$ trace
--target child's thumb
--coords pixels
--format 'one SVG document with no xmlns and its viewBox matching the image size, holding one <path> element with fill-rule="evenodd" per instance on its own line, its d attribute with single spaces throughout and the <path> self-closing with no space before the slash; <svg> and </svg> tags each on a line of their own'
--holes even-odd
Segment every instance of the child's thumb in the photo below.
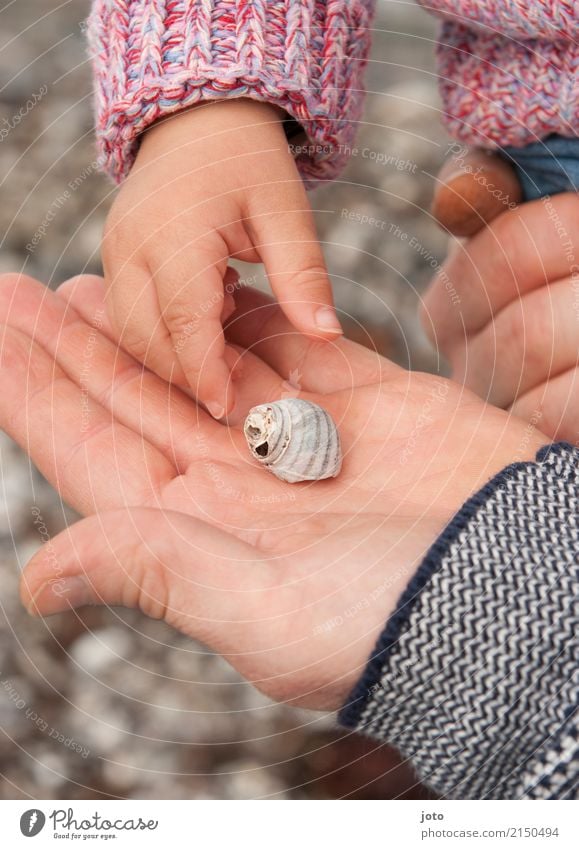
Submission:
<svg viewBox="0 0 579 849">
<path fill-rule="evenodd" d="M 493 152 L 475 148 L 471 149 L 465 148 L 455 153 L 445 161 L 438 175 L 432 207 L 432 213 L 440 226 L 454 236 L 471 236 L 503 212 L 520 202 L 522 197 L 522 190 L 514 170 L 506 160 Z"/>
</svg>

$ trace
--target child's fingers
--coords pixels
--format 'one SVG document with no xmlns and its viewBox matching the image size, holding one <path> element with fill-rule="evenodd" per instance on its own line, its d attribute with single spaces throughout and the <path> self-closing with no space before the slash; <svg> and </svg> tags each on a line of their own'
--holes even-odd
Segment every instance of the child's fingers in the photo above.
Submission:
<svg viewBox="0 0 579 849">
<path fill-rule="evenodd" d="M 481 396 L 497 406 L 507 407 L 519 396 L 552 377 L 579 365 L 579 344 L 577 330 L 577 316 L 573 306 L 574 296 L 571 278 L 532 292 L 522 299 L 514 301 L 503 310 L 479 333 L 469 338 L 465 345 L 459 345 L 451 359 L 454 377 Z"/>
<path fill-rule="evenodd" d="M 509 163 L 495 153 L 480 149 L 474 148 L 461 150 L 446 160 L 438 175 L 432 207 L 432 213 L 442 228 L 456 236 L 469 236 L 473 235 L 512 205 L 521 202 L 522 190 L 514 170 Z"/>
<path fill-rule="evenodd" d="M 105 283 L 104 278 L 94 275 L 78 275 L 64 282 L 55 290 L 55 294 L 75 309 L 88 324 L 98 321 L 100 332 L 113 342 L 118 343 L 118 337 L 111 324 L 107 311 L 105 296 Z M 223 311 L 221 316 L 222 322 L 226 322 L 235 310 L 235 301 L 232 294 L 226 293 L 224 301 Z M 232 268 L 228 268 L 225 280 L 234 286 L 239 277 L 238 273 Z"/>
<path fill-rule="evenodd" d="M 221 318 L 224 306 L 224 269 L 207 252 L 181 248 L 171 251 L 170 245 L 165 258 L 153 272 L 163 321 L 170 336 L 172 348 L 179 362 L 187 383 L 198 400 L 202 402 L 216 419 L 222 418 L 234 406 L 234 393 L 227 364 L 225 360 L 225 343 Z"/>
<path fill-rule="evenodd" d="M 329 344 L 308 338 L 297 332 L 276 302 L 268 295 L 250 287 L 244 287 L 235 292 L 236 310 L 226 328 L 226 336 L 228 340 L 250 350 L 287 380 L 286 391 L 304 389 L 311 392 L 328 393 L 357 386 L 372 384 L 392 378 L 401 369 L 373 352 L 342 337 Z"/>
<path fill-rule="evenodd" d="M 312 215 L 303 187 L 301 185 L 288 195 L 282 194 L 284 206 L 280 208 L 277 198 L 275 207 L 265 214 L 259 213 L 252 217 L 251 225 L 256 247 L 263 262 L 272 288 L 284 312 L 294 327 L 307 335 L 322 339 L 335 339 L 343 332 L 334 307 L 332 290 Z"/>
<path fill-rule="evenodd" d="M 117 342 L 137 360 L 164 379 L 181 386 L 188 384 L 173 346 L 172 340 L 161 314 L 152 274 L 145 266 L 125 262 L 109 276 L 106 295 L 107 309 Z"/>
<path fill-rule="evenodd" d="M 138 414 L 143 420 L 144 433 L 149 432 L 154 421 L 157 426 L 155 432 L 170 434 L 170 442 L 173 448 L 173 458 L 181 470 L 184 461 L 188 462 L 195 458 L 191 450 L 193 443 L 190 437 L 191 420 L 191 404 L 186 401 L 178 390 L 166 395 L 166 399 L 153 407 L 149 402 L 155 397 L 154 387 L 163 385 L 152 375 L 144 373 L 139 385 L 127 386 L 122 389 L 122 397 L 115 393 L 115 411 L 119 417 L 124 409 L 129 415 Z M 230 426 L 242 423 L 250 407 L 262 403 L 277 400 L 290 390 L 290 386 L 281 376 L 254 353 L 232 345 L 226 345 L 226 359 L 232 378 L 235 382 L 235 406 L 226 419 Z M 100 314 L 104 300 L 104 281 L 97 277 L 86 277 L 67 281 L 55 293 L 89 323 L 95 314 Z M 93 370 L 90 387 L 99 393 L 105 392 L 100 369 Z M 49 344 L 54 335 L 54 328 L 43 322 L 42 327 L 42 338 Z M 280 316 L 295 337 L 302 338 L 292 327 L 276 305 Z M 238 274 L 231 268 L 226 275 L 227 283 L 234 283 Z M 204 421 L 197 416 L 195 427 L 204 433 Z M 70 350 L 67 363 L 74 368 L 74 350 Z M 213 443 L 220 437 L 222 433 L 220 429 L 210 436 Z M 235 301 L 229 293 L 226 297 L 232 300 L 228 309 L 235 310 Z M 110 334 L 108 338 L 116 344 L 116 336 L 110 327 Z M 65 351 L 61 343 L 60 348 L 61 359 Z M 124 423 L 135 425 L 133 418 Z M 133 394 L 132 403 L 128 394 Z"/>
</svg>

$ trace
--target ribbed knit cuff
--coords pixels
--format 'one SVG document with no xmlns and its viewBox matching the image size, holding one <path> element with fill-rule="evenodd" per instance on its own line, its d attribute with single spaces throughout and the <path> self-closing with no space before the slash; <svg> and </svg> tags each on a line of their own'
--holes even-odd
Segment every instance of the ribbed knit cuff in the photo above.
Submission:
<svg viewBox="0 0 579 849">
<path fill-rule="evenodd" d="M 411 760 L 421 779 L 447 798 L 564 798 L 576 792 L 579 767 L 576 708 L 578 689 L 577 660 L 579 556 L 579 451 L 566 443 L 542 449 L 534 463 L 519 463 L 506 468 L 464 506 L 436 542 L 398 604 L 379 641 L 362 678 L 340 713 L 341 724 L 392 744 Z"/>
<path fill-rule="evenodd" d="M 296 161 L 306 181 L 333 177 L 346 160 L 362 105 L 362 77 L 369 48 L 372 0 L 170 0 L 117 0 L 95 0 L 89 21 L 88 34 L 95 75 L 98 147 L 105 169 L 118 183 L 127 173 L 137 152 L 139 135 L 160 118 L 205 100 L 246 96 L 280 106 L 305 129 L 308 139 Z"/>
</svg>

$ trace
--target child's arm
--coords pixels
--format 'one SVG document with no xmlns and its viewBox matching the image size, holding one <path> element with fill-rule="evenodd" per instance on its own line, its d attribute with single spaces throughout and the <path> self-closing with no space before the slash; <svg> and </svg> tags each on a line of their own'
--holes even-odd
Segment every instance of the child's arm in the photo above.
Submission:
<svg viewBox="0 0 579 849">
<path fill-rule="evenodd" d="M 436 186 L 433 215 L 445 229 L 457 236 L 471 235 L 506 209 L 520 201 L 524 193 L 515 172 L 505 159 L 485 155 L 484 149 L 522 148 L 554 134 L 566 137 L 575 135 L 579 113 L 579 96 L 575 81 L 579 50 L 577 43 L 578 21 L 576 3 L 563 0 L 488 0 L 484 2 L 469 0 L 419 0 L 425 9 L 442 19 L 437 50 L 439 78 L 444 120 L 455 143 Z"/>
<path fill-rule="evenodd" d="M 320 338 L 335 338 L 341 330 L 333 309 L 331 290 L 302 181 L 331 178 L 345 162 L 361 107 L 361 78 L 368 50 L 372 0 L 282 0 L 247 2 L 193 0 L 171 3 L 137 0 L 130 3 L 95 0 L 88 31 L 95 67 L 99 150 L 106 170 L 119 182 L 131 171 L 109 218 L 104 254 L 111 317 L 127 348 L 161 375 L 189 386 L 217 417 L 233 407 L 234 397 L 227 385 L 230 371 L 220 322 L 232 307 L 223 292 L 229 257 L 264 262 L 273 288 L 296 329 Z"/>
<path fill-rule="evenodd" d="M 575 3 L 551 0 L 419 0 L 425 9 L 442 19 L 437 50 L 439 82 L 444 120 L 453 138 L 472 146 L 491 148 L 510 146 L 521 147 L 553 133 L 565 136 L 575 135 L 579 117 L 579 94 L 576 83 L 575 69 L 579 60 L 578 21 Z"/>
<path fill-rule="evenodd" d="M 482 27 L 492 34 L 501 34 L 516 39 L 544 38 L 550 40 L 576 40 L 579 26 L 579 22 L 575 0 L 483 0 L 418 0 L 424 8 L 458 24 L 469 26 L 473 24 L 478 27 Z"/>
</svg>

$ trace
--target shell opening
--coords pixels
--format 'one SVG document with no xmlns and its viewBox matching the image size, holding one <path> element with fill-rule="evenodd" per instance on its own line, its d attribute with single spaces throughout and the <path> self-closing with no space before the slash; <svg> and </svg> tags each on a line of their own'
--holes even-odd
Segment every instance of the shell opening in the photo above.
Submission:
<svg viewBox="0 0 579 849">
<path fill-rule="evenodd" d="M 256 454 L 257 454 L 261 457 L 266 457 L 268 453 L 269 447 L 268 443 L 266 442 L 259 445 L 254 448 Z"/>
</svg>

